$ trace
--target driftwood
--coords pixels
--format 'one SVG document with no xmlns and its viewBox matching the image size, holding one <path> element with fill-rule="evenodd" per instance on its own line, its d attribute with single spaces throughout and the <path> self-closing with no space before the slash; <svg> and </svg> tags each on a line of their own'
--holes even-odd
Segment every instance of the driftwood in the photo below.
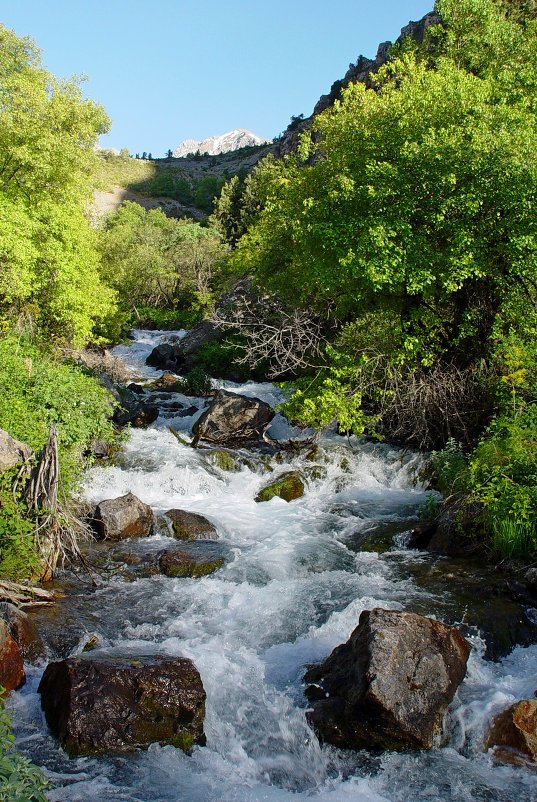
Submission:
<svg viewBox="0 0 537 802">
<path fill-rule="evenodd" d="M 6 601 L 19 607 L 39 606 L 52 604 L 59 595 L 50 591 L 37 587 L 24 584 L 16 583 L 5 580 L 0 580 L 0 601 Z"/>
</svg>

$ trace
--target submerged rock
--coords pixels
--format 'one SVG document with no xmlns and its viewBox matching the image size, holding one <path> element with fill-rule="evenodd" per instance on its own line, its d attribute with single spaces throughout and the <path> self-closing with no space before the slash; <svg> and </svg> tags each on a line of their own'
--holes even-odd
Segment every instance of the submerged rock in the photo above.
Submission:
<svg viewBox="0 0 537 802">
<path fill-rule="evenodd" d="M 46 649 L 35 625 L 29 616 L 14 605 L 3 601 L 0 605 L 0 618 L 8 625 L 11 635 L 18 645 L 22 658 L 30 663 L 34 663 L 45 657 Z"/>
<path fill-rule="evenodd" d="M 207 520 L 204 516 L 188 511 L 176 509 L 172 509 L 165 513 L 166 517 L 171 520 L 174 536 L 179 539 L 184 540 L 197 540 L 202 539 L 215 540 L 219 537 L 215 526 Z"/>
<path fill-rule="evenodd" d="M 219 390 L 208 408 L 195 423 L 193 427 L 194 439 L 192 445 L 196 446 L 199 441 L 221 445 L 235 446 L 245 443 L 258 441 L 275 415 L 274 410 L 266 403 L 256 398 L 249 398 L 223 390 Z"/>
<path fill-rule="evenodd" d="M 13 438 L 4 430 L 0 429 L 0 472 L 8 470 L 14 467 L 19 463 L 29 459 L 33 454 L 33 450 L 27 445 Z"/>
<path fill-rule="evenodd" d="M 485 750 L 493 747 L 496 760 L 517 765 L 524 765 L 531 761 L 537 769 L 537 699 L 519 701 L 500 713 L 493 721 L 485 745 Z"/>
<path fill-rule="evenodd" d="M 227 472 L 236 472 L 240 470 L 241 466 L 239 459 L 230 451 L 222 449 L 216 449 L 208 452 L 206 458 L 209 463 Z"/>
<path fill-rule="evenodd" d="M 6 621 L 0 619 L 0 684 L 7 693 L 20 687 L 25 682 L 25 675 L 22 656 L 19 646 L 13 637 Z"/>
<path fill-rule="evenodd" d="M 48 725 L 68 753 L 75 755 L 123 751 L 153 743 L 170 744 L 187 751 L 194 745 L 206 743 L 203 728 L 206 696 L 199 673 L 190 659 L 159 656 L 120 656 L 91 652 L 91 653 L 48 664 L 38 688 Z"/>
<path fill-rule="evenodd" d="M 161 553 L 158 562 L 160 573 L 170 577 L 196 578 L 205 576 L 213 573 L 221 567 L 225 562 L 223 558 L 210 560 L 204 559 L 185 552 L 172 549 L 168 549 Z"/>
<path fill-rule="evenodd" d="M 289 472 L 283 474 L 260 490 L 255 499 L 256 502 L 263 502 L 268 501 L 274 497 L 277 496 L 288 502 L 303 496 L 305 488 L 304 479 L 302 475 L 297 471 Z"/>
<path fill-rule="evenodd" d="M 121 497 L 102 501 L 97 506 L 93 514 L 92 523 L 100 539 L 119 540 L 131 537 L 145 537 L 151 534 L 153 527 L 153 514 L 151 508 L 133 494 L 129 493 Z"/>
<path fill-rule="evenodd" d="M 363 749 L 383 749 L 432 748 L 436 736 L 441 735 L 443 716 L 465 674 L 470 647 L 457 629 L 417 614 L 380 609 L 361 613 L 358 625 L 347 642 L 336 648 L 323 664 L 310 668 L 305 677 L 308 687 L 305 692 L 314 707 L 308 717 L 321 739 L 342 748 Z"/>
</svg>

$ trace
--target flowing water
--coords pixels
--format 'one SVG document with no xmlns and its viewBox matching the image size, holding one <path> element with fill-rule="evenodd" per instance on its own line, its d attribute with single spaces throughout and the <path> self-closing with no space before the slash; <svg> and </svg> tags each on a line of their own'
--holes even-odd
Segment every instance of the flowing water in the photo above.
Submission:
<svg viewBox="0 0 537 802">
<path fill-rule="evenodd" d="M 174 748 L 157 746 L 120 757 L 69 759 L 47 733 L 36 689 L 44 666 L 30 670 L 27 686 L 10 701 L 20 749 L 47 770 L 56 787 L 47 794 L 50 802 L 334 802 L 471 802 L 527 802 L 537 799 L 537 777 L 524 770 L 494 765 L 491 755 L 482 752 L 483 734 L 493 714 L 516 699 L 532 696 L 537 687 L 537 646 L 519 647 L 497 664 L 483 660 L 484 644 L 477 629 L 465 627 L 473 645 L 467 675 L 450 710 L 446 743 L 430 752 L 372 755 L 321 747 L 306 721 L 302 679 L 305 665 L 323 659 L 352 633 L 362 610 L 377 607 L 414 610 L 440 618 L 449 601 L 449 587 L 440 593 L 415 582 L 414 570 L 433 558 L 397 545 L 405 540 L 396 534 L 408 529 L 428 495 L 416 480 L 419 457 L 382 445 L 367 444 L 330 434 L 322 439 L 314 473 L 304 457 L 293 457 L 270 474 L 263 473 L 263 459 L 246 461 L 240 472 L 226 473 L 209 464 L 203 451 L 182 446 L 167 428 L 172 425 L 187 436 L 197 415 L 179 417 L 174 402 L 201 409 L 207 401 L 178 396 L 163 398 L 163 414 L 148 430 L 133 429 L 115 464 L 89 470 L 84 493 L 91 503 L 132 491 L 159 513 L 176 506 L 203 514 L 216 525 L 227 564 L 213 575 L 200 579 L 172 579 L 160 576 L 127 581 L 118 576 L 100 577 L 95 589 L 82 579 L 65 580 L 70 595 L 53 614 L 46 610 L 35 617 L 48 627 L 59 654 L 79 652 L 89 635 L 97 635 L 102 648 L 190 656 L 200 672 L 207 694 L 206 745 L 189 756 Z M 253 498 L 268 478 L 291 467 L 304 470 L 310 477 L 305 496 L 289 504 L 278 498 L 257 505 Z M 171 334 L 136 332 L 135 343 L 115 350 L 139 377 L 153 378 L 161 373 L 145 367 L 145 358 L 155 344 Z M 233 390 L 276 404 L 281 394 L 272 385 L 248 383 Z M 299 434 L 278 415 L 270 433 L 276 438 Z M 388 533 L 391 547 L 374 551 L 367 544 L 380 532 Z M 165 530 L 145 541 L 144 549 L 168 544 Z"/>
</svg>

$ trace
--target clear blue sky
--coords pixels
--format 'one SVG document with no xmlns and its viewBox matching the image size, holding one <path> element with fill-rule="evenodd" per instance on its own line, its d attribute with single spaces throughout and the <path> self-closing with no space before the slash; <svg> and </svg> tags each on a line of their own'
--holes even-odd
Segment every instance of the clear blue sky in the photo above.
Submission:
<svg viewBox="0 0 537 802">
<path fill-rule="evenodd" d="M 45 66 L 57 76 L 86 75 L 85 94 L 104 105 L 112 121 L 111 133 L 101 140 L 106 147 L 128 147 L 132 153 L 147 151 L 158 157 L 187 137 L 200 139 L 239 127 L 247 128 L 270 139 L 285 128 L 292 114 L 310 114 L 316 101 L 360 54 L 374 57 L 379 41 L 394 40 L 410 19 L 416 20 L 432 9 L 433 0 L 288 0 L 284 2 L 257 2 L 253 0 L 155 0 L 151 3 L 134 0 L 7 0 L 3 5 L 0 21 L 20 35 L 31 35 L 42 50 Z"/>
</svg>

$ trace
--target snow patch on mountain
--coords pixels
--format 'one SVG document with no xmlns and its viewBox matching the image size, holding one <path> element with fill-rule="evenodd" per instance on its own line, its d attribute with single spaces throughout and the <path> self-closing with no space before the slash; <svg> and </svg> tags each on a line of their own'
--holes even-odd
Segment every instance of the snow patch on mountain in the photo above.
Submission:
<svg viewBox="0 0 537 802">
<path fill-rule="evenodd" d="M 260 137 L 247 129 L 234 129 L 232 131 L 205 139 L 200 141 L 192 139 L 188 139 L 179 144 L 173 151 L 173 157 L 178 158 L 183 157 L 198 151 L 202 154 L 215 155 L 235 151 L 243 147 L 266 144 L 268 141 Z"/>
</svg>

